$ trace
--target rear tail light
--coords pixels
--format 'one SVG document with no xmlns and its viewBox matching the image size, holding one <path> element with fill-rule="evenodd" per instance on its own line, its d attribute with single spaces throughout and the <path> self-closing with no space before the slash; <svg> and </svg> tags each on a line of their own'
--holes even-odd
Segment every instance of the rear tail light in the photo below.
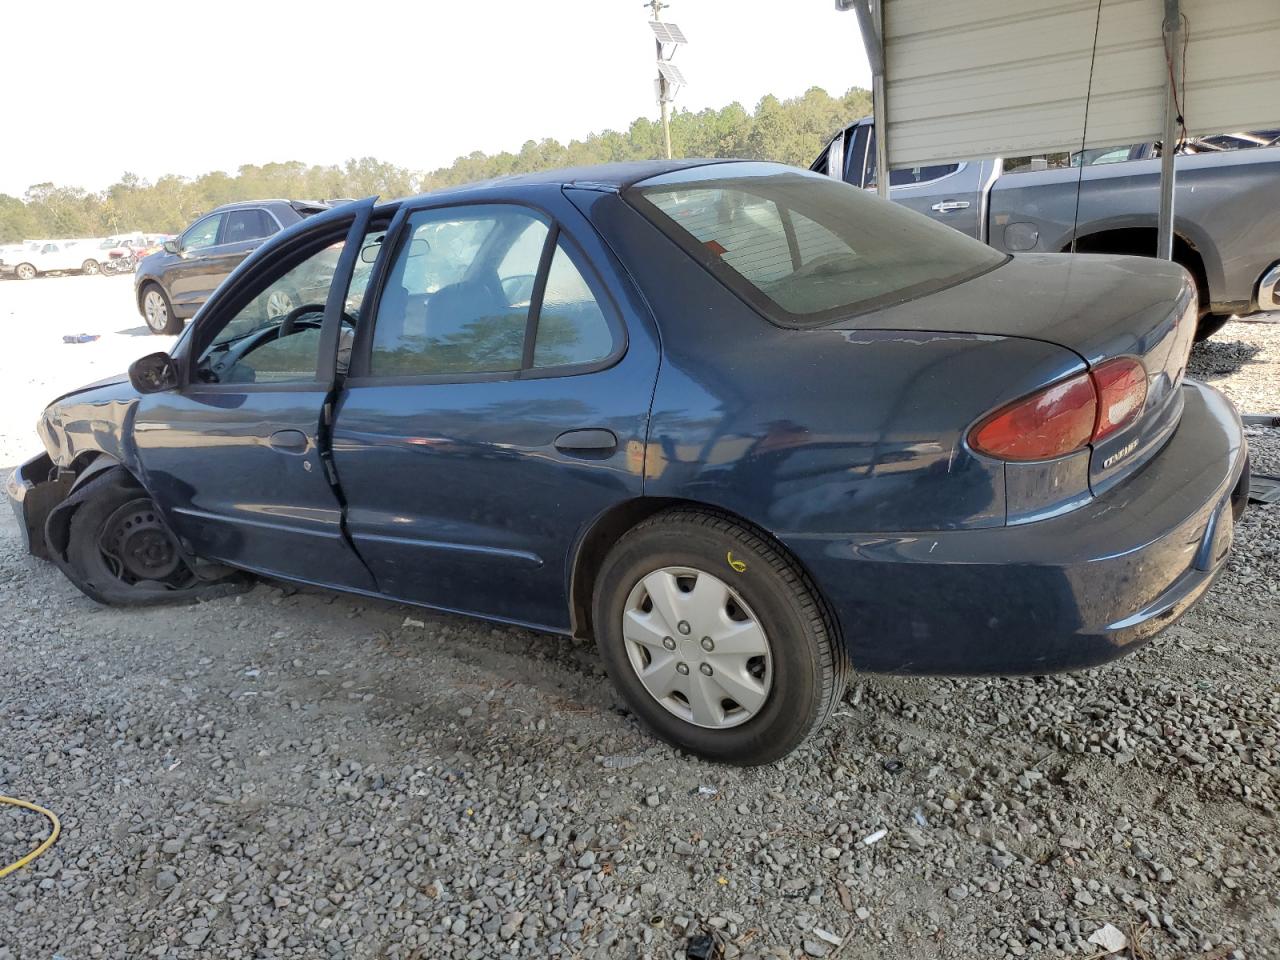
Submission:
<svg viewBox="0 0 1280 960">
<path fill-rule="evenodd" d="M 1135 358 L 1121 357 L 1101 364 L 1093 370 L 1092 374 L 1098 397 L 1098 421 L 1093 434 L 1093 441 L 1096 442 L 1132 423 L 1140 414 L 1145 404 L 1147 392 L 1147 376 L 1144 367 Z"/>
<path fill-rule="evenodd" d="M 1029 461 L 1050 459 L 1072 453 L 1127 426 L 1140 414 L 1146 399 L 1146 372 L 1137 360 L 1123 357 L 1100 364 L 1093 372 L 1074 375 L 1001 408 L 984 418 L 969 433 L 969 444 L 978 452 L 1007 461 Z"/>
</svg>

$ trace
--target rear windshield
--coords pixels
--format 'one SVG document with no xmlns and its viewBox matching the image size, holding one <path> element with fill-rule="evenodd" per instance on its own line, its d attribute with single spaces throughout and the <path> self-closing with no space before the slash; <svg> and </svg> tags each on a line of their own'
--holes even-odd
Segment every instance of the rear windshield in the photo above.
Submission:
<svg viewBox="0 0 1280 960">
<path fill-rule="evenodd" d="M 1003 263 L 1008 257 L 979 242 L 912 211 L 825 176 L 765 164 L 733 163 L 690 168 L 643 181 L 628 191 L 628 200 L 733 290 L 773 321 L 809 327 L 928 294 L 971 278 Z"/>
</svg>

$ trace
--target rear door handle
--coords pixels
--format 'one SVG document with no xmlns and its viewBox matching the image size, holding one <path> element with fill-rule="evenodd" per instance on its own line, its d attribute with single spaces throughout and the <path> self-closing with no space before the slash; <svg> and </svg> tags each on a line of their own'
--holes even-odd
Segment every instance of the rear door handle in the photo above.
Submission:
<svg viewBox="0 0 1280 960">
<path fill-rule="evenodd" d="M 931 210 L 944 213 L 959 210 L 967 209 L 971 206 L 969 201 L 962 201 L 948 200 L 936 203 L 931 206 Z"/>
<path fill-rule="evenodd" d="M 611 430 L 596 428 L 570 430 L 556 437 L 554 444 L 557 450 L 567 453 L 603 455 L 616 451 L 618 443 L 616 435 Z"/>
<path fill-rule="evenodd" d="M 297 455 L 305 454 L 309 448 L 310 444 L 308 436 L 303 432 L 291 429 L 277 431 L 270 435 L 268 442 L 272 448 L 280 452 Z"/>
</svg>

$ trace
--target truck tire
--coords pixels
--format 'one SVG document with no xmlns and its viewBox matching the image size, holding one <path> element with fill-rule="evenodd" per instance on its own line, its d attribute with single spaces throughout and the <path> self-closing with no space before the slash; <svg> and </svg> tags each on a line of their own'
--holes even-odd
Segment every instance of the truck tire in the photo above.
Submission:
<svg viewBox="0 0 1280 960">
<path fill-rule="evenodd" d="M 1232 318 L 1234 314 L 1206 313 L 1198 321 L 1195 337 L 1195 342 L 1201 342 L 1207 340 L 1220 330 Z"/>
<path fill-rule="evenodd" d="M 33 265 L 26 263 L 20 263 L 15 269 L 15 275 L 18 279 L 29 280 L 36 277 L 37 272 Z"/>
<path fill-rule="evenodd" d="M 101 271 L 99 263 L 95 260 L 90 258 L 84 261 L 81 266 L 81 274 L 88 276 L 98 275 Z"/>
</svg>

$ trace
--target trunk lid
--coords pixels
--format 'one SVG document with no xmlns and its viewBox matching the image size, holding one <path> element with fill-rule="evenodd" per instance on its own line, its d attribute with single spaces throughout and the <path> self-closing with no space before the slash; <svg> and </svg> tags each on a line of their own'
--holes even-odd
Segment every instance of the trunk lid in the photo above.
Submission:
<svg viewBox="0 0 1280 960">
<path fill-rule="evenodd" d="M 1118 356 L 1139 358 L 1147 372 L 1147 397 L 1141 415 L 1131 424 L 1094 445 L 1090 464 L 1090 486 L 1095 496 L 1110 488 L 1154 456 L 1176 428 L 1182 409 L 1181 384 L 1195 332 L 1198 302 L 1193 280 L 1182 267 L 1166 261 L 1126 256 L 1098 255 L 1020 254 L 996 269 L 941 292 L 829 325 L 835 329 L 928 331 L 1014 337 L 1044 341 L 1072 350 L 1092 367 Z"/>
</svg>

